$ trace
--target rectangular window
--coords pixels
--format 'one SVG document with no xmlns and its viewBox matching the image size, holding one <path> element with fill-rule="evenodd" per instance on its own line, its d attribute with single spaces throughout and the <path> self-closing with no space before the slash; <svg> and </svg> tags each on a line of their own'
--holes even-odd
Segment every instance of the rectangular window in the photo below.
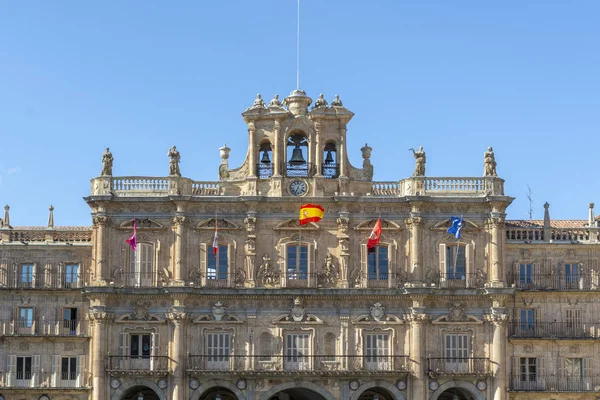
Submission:
<svg viewBox="0 0 600 400">
<path fill-rule="evenodd" d="M 304 245 L 287 245 L 287 280 L 308 280 L 308 246 Z"/>
<path fill-rule="evenodd" d="M 66 333 L 67 331 L 69 335 L 77 335 L 78 316 L 78 312 L 77 308 L 63 308 L 63 328 Z"/>
<path fill-rule="evenodd" d="M 379 245 L 374 247 L 374 251 L 368 253 L 367 262 L 367 276 L 368 280 L 379 280 L 388 281 L 389 268 L 388 257 L 388 247 L 383 245 Z"/>
<path fill-rule="evenodd" d="M 465 246 L 456 245 L 458 246 L 446 246 L 446 279 L 451 280 L 465 280 L 466 276 L 466 257 Z"/>
<path fill-rule="evenodd" d="M 574 263 L 570 264 L 565 264 L 565 289 L 579 289 L 579 265 Z"/>
<path fill-rule="evenodd" d="M 535 309 L 519 309 L 520 325 L 520 329 L 522 334 L 531 335 L 531 337 L 534 333 L 535 327 Z"/>
<path fill-rule="evenodd" d="M 583 372 L 583 365 L 582 358 L 565 358 L 565 373 L 567 377 L 573 377 L 580 378 L 584 375 Z"/>
<path fill-rule="evenodd" d="M 24 308 L 19 308 L 19 327 L 24 328 L 32 328 L 33 324 L 33 308 L 27 307 L 22 307 Z"/>
<path fill-rule="evenodd" d="M 365 334 L 365 368 L 368 370 L 389 370 L 391 367 L 389 339 L 390 339 L 388 334 Z"/>
<path fill-rule="evenodd" d="M 519 287 L 522 287 L 521 288 L 530 286 L 532 284 L 533 274 L 533 265 L 530 263 L 521 263 L 523 264 L 519 264 Z"/>
<path fill-rule="evenodd" d="M 19 287 L 26 288 L 32 288 L 34 280 L 34 264 L 22 264 L 20 268 L 19 281 Z"/>
<path fill-rule="evenodd" d="M 153 286 L 154 276 L 154 269 L 153 265 L 154 261 L 154 245 L 147 243 L 138 243 L 137 246 L 136 251 L 130 253 L 130 269 L 128 286 L 145 287 Z"/>
<path fill-rule="evenodd" d="M 537 371 L 537 358 L 520 358 L 520 382 L 535 382 L 538 380 Z"/>
<path fill-rule="evenodd" d="M 288 370 L 311 370 L 309 357 L 310 351 L 309 347 L 310 343 L 310 334 L 286 334 L 285 359 L 285 368 Z"/>
<path fill-rule="evenodd" d="M 79 264 L 67 264 L 65 267 L 64 277 L 64 281 L 63 283 L 65 288 L 75 288 L 79 287 Z"/>
<path fill-rule="evenodd" d="M 228 276 L 228 245 L 218 245 L 218 251 L 216 256 L 212 254 L 212 246 L 211 251 L 207 256 L 207 279 L 212 280 L 227 280 Z"/>
<path fill-rule="evenodd" d="M 28 357 L 16 357 L 16 369 L 17 367 L 16 376 L 16 380 L 30 380 L 32 377 L 32 357 L 30 356 Z"/>
<path fill-rule="evenodd" d="M 151 334 L 130 334 L 130 356 L 137 358 L 149 358 L 151 354 Z"/>
<path fill-rule="evenodd" d="M 77 380 L 77 357 L 62 357 L 61 362 L 61 378 L 63 381 L 70 380 Z"/>
<path fill-rule="evenodd" d="M 210 370 L 228 370 L 230 366 L 231 338 L 231 333 L 209 333 L 207 336 L 206 350 L 207 348 L 207 368 Z"/>
<path fill-rule="evenodd" d="M 466 333 L 458 333 L 454 334 L 445 334 L 445 360 L 447 371 L 452 371 L 467 372 L 469 363 L 470 349 L 469 335 Z"/>
</svg>

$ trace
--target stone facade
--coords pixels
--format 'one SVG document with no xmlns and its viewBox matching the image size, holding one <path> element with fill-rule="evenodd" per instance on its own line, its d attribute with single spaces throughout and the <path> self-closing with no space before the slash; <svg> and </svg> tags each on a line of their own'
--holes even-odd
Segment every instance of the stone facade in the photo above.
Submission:
<svg viewBox="0 0 600 400">
<path fill-rule="evenodd" d="M 242 114 L 248 125 L 249 143 L 246 159 L 239 168 L 229 168 L 229 147 L 220 148 L 219 182 L 199 182 L 179 175 L 180 152 L 170 149 L 169 175 L 163 178 L 112 177 L 112 156 L 106 148 L 101 176 L 92 180 L 90 196 L 86 198 L 93 215 L 91 227 L 55 227 L 51 208 L 47 227 L 12 227 L 7 206 L 0 230 L 0 396 L 6 399 L 91 399 L 95 400 L 154 399 L 234 399 L 254 400 L 354 399 L 595 399 L 600 386 L 599 366 L 600 326 L 597 308 L 599 229 L 591 204 L 587 220 L 551 221 L 547 205 L 544 221 L 505 221 L 505 212 L 513 199 L 505 195 L 491 147 L 485 154 L 484 177 L 435 178 L 420 174 L 393 182 L 372 182 L 371 147 L 363 146 L 361 169 L 348 163 L 345 128 L 353 116 L 337 96 L 330 106 L 321 96 L 311 110 L 312 101 L 303 91 L 294 91 L 281 103 L 277 97 L 267 105 L 260 97 Z M 300 203 L 315 203 L 326 209 L 323 220 L 299 226 L 298 215 Z M 366 243 L 379 217 L 382 225 L 381 241 L 371 254 Z M 459 240 L 448 232 L 452 216 L 462 216 L 462 234 Z M 124 241 L 133 235 L 135 220 L 136 250 Z M 218 234 L 218 252 L 213 254 L 215 230 Z M 418 169 L 425 172 L 424 151 Z"/>
</svg>

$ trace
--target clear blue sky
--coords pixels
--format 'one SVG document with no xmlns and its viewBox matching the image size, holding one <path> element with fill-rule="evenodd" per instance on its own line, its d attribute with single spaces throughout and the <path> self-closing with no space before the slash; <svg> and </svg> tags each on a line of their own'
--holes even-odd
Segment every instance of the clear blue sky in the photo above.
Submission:
<svg viewBox="0 0 600 400">
<path fill-rule="evenodd" d="M 301 87 L 314 99 L 322 92 L 330 102 L 336 93 L 356 115 L 348 127 L 349 156 L 354 165 L 361 166 L 360 147 L 367 141 L 372 147 L 376 181 L 399 180 L 412 174 L 414 161 L 407 149 L 423 145 L 427 153 L 427 176 L 482 176 L 483 151 L 491 144 L 495 149 L 499 175 L 506 180 L 506 193 L 517 198 L 509 210 L 509 219 L 528 218 L 527 184 L 533 192 L 535 218 L 543 218 L 543 202 L 551 203 L 551 216 L 557 219 L 586 219 L 588 201 L 596 201 L 600 213 L 600 187 L 598 183 L 600 115 L 600 1 L 528 0 L 503 1 L 393 0 L 383 1 L 302 0 Z M 240 115 L 259 92 L 267 101 L 276 93 L 283 97 L 296 87 L 296 0 L 228 1 L 0 1 L 0 204 L 10 204 L 12 225 L 46 225 L 48 205 L 54 204 L 56 225 L 89 225 L 91 211 L 81 198 L 89 194 L 89 179 L 100 174 L 102 151 L 109 145 L 115 158 L 114 175 L 167 176 L 168 170 L 167 150 L 175 143 L 182 154 L 182 174 L 196 180 L 216 180 L 219 161 L 218 149 L 225 142 L 232 148 L 230 166 L 240 165 L 247 150 L 247 130 Z"/>
</svg>

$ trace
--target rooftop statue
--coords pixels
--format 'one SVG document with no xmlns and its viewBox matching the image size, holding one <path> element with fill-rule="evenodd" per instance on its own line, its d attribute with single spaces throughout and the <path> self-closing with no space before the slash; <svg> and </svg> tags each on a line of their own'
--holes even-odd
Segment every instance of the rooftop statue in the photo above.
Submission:
<svg viewBox="0 0 600 400">
<path fill-rule="evenodd" d="M 260 94 L 257 94 L 256 98 L 255 99 L 251 108 L 265 108 L 265 104 L 263 100 L 262 99 Z"/>
<path fill-rule="evenodd" d="M 314 108 L 327 107 L 328 104 L 326 100 L 324 99 L 324 95 L 322 94 L 320 94 L 318 99 L 315 101 Z"/>
<path fill-rule="evenodd" d="M 179 151 L 176 150 L 176 146 L 174 146 L 169 150 L 168 154 L 168 157 L 170 157 L 170 170 L 169 175 L 172 176 L 181 176 L 179 165 L 180 159 L 180 155 Z"/>
<path fill-rule="evenodd" d="M 493 148 L 490 146 L 486 152 L 484 154 L 484 176 L 497 176 L 496 167 L 495 154 L 494 156 Z"/>
<path fill-rule="evenodd" d="M 101 174 L 101 176 L 112 176 L 113 157 L 111 152 L 110 152 L 109 148 L 106 148 L 104 154 L 103 152 L 102 160 L 103 166 Z"/>
<path fill-rule="evenodd" d="M 274 98 L 269 102 L 269 108 L 274 107 L 282 107 L 282 102 L 279 100 L 278 95 L 279 94 L 275 94 Z"/>
<path fill-rule="evenodd" d="M 339 96 L 340 95 L 336 94 L 334 99 L 331 104 L 332 107 L 343 107 L 343 103 L 342 102 L 339 98 Z"/>
<path fill-rule="evenodd" d="M 423 149 L 423 145 L 422 147 L 421 145 L 417 151 L 414 150 L 414 147 L 408 150 L 412 150 L 415 160 L 415 169 L 413 175 L 414 176 L 425 176 L 425 171 L 426 155 Z"/>
</svg>

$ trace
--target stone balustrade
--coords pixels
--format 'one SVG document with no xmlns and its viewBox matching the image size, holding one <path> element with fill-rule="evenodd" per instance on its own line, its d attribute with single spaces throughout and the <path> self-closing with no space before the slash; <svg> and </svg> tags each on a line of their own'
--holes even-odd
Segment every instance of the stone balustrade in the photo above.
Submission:
<svg viewBox="0 0 600 400">
<path fill-rule="evenodd" d="M 495 177 L 410 177 L 397 182 L 372 182 L 370 195 L 378 197 L 387 196 L 413 196 L 417 195 L 428 196 L 450 196 L 473 195 L 489 195 L 504 196 L 504 191 L 503 180 Z"/>
</svg>

